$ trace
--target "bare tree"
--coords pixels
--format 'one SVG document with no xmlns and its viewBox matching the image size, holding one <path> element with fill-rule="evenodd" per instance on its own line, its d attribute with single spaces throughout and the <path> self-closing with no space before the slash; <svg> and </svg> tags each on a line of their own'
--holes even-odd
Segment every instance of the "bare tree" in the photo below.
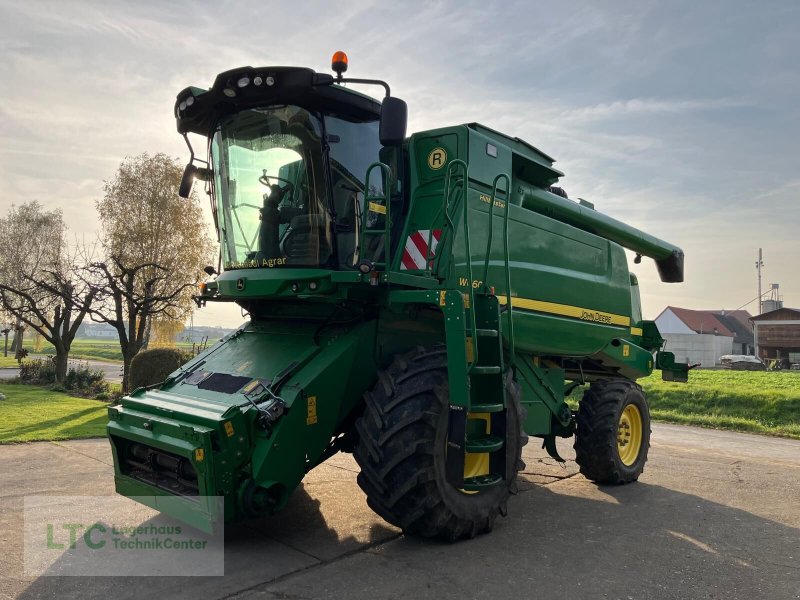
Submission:
<svg viewBox="0 0 800 600">
<path fill-rule="evenodd" d="M 9 347 L 9 336 L 14 332 L 13 326 L 14 320 L 13 316 L 3 309 L 1 302 L 0 305 L 0 333 L 3 337 L 3 356 L 7 358 Z M 12 351 L 13 353 L 13 346 Z"/>
<path fill-rule="evenodd" d="M 113 256 L 110 262 L 95 262 L 88 269 L 99 301 L 91 310 L 92 320 L 107 323 L 117 330 L 123 357 L 123 391 L 129 391 L 129 375 L 131 360 L 143 349 L 148 320 L 154 317 L 174 318 L 181 309 L 177 301 L 187 289 L 195 287 L 195 283 L 181 283 L 173 279 L 167 269 L 154 263 L 146 263 L 127 265 L 118 258 Z"/>
<path fill-rule="evenodd" d="M 0 281 L 0 301 L 7 312 L 14 316 L 17 320 L 42 335 L 55 349 L 55 378 L 57 383 L 63 383 L 67 373 L 68 359 L 71 346 L 79 328 L 90 308 L 97 292 L 79 274 L 79 268 L 71 260 L 69 265 L 59 270 L 42 270 L 34 275 L 25 275 L 19 283 L 12 286 Z"/>
<path fill-rule="evenodd" d="M 22 352 L 22 333 L 26 327 L 36 331 L 54 346 L 56 355 L 56 380 L 62 383 L 66 375 L 68 356 L 72 341 L 96 293 L 79 275 L 79 267 L 76 263 L 76 255 L 68 256 L 64 239 L 65 228 L 60 210 L 46 211 L 35 201 L 17 207 L 13 206 L 6 217 L 0 219 L 0 238 L 5 243 L 0 261 L 0 305 L 14 321 L 15 339 L 14 343 L 15 355 L 20 359 Z"/>
</svg>

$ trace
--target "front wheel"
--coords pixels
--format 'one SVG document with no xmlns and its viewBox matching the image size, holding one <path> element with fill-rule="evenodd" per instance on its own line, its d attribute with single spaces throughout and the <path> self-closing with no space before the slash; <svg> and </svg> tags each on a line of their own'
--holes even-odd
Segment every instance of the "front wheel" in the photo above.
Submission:
<svg viewBox="0 0 800 600">
<path fill-rule="evenodd" d="M 623 484 L 637 480 L 644 468 L 650 444 L 650 418 L 649 407 L 640 386 L 634 382 L 622 379 L 596 381 L 585 393 L 579 405 L 575 443 L 576 459 L 581 473 L 589 479 L 601 484 Z"/>
<path fill-rule="evenodd" d="M 359 438 L 354 454 L 361 469 L 358 480 L 370 507 L 388 522 L 401 528 L 405 534 L 427 537 L 437 537 L 453 541 L 490 531 L 498 514 L 504 513 L 518 470 L 524 466 L 521 460 L 521 450 L 527 439 L 521 428 L 523 419 L 518 385 L 508 376 L 506 380 L 506 436 L 505 453 L 507 478 L 477 492 L 457 489 L 446 480 L 446 456 L 449 410 L 447 357 L 444 345 L 431 348 L 420 348 L 397 358 L 390 367 L 381 373 L 374 389 L 365 395 L 365 411 L 356 426 Z M 488 455 L 466 453 L 464 477 L 480 476 L 488 472 Z M 470 413 L 468 418 L 487 427 L 492 413 Z"/>
</svg>

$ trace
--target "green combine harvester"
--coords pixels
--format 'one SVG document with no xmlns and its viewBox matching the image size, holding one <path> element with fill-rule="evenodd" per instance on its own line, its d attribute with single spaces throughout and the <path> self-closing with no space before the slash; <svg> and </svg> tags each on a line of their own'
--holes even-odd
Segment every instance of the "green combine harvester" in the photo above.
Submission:
<svg viewBox="0 0 800 600">
<path fill-rule="evenodd" d="M 210 89 L 187 87 L 177 97 L 174 116 L 192 154 L 180 192 L 188 197 L 194 180 L 205 181 L 221 245 L 220 266 L 206 268 L 214 280 L 202 285 L 196 302 L 236 302 L 249 316 L 247 323 L 158 384 L 135 391 L 109 410 L 108 433 L 114 452 L 116 490 L 208 532 L 224 521 L 263 517 L 282 509 L 306 473 L 339 451 L 352 452 L 361 469 L 358 480 L 372 510 L 407 534 L 456 540 L 490 531 L 498 514 L 504 515 L 522 463 L 521 449 L 533 435 L 557 461 L 556 438 L 573 436 L 581 474 L 603 485 L 636 481 L 647 459 L 650 433 L 649 408 L 637 380 L 660 368 L 665 380 L 686 381 L 689 365 L 674 362 L 653 322 L 642 319 L 637 277 L 629 271 L 625 250 L 654 259 L 663 282 L 683 281 L 683 253 L 679 248 L 596 211 L 589 201 L 572 201 L 556 184 L 561 176 L 552 158 L 526 142 L 474 123 L 406 134 L 407 106 L 381 81 L 343 78 L 347 56 L 334 54 L 334 76 L 296 67 L 237 68 L 220 74 Z M 344 86 L 347 82 L 385 87 L 382 103 Z M 195 158 L 188 133 L 208 137 L 208 162 Z M 578 411 L 572 411 L 564 399 L 579 386 L 586 386 Z"/>
</svg>

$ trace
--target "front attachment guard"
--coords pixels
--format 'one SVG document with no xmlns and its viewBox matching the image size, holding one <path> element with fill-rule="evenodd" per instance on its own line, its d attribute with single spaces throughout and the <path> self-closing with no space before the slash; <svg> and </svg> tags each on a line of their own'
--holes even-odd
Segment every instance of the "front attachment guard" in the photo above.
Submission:
<svg viewBox="0 0 800 600">
<path fill-rule="evenodd" d="M 691 365 L 687 363 L 676 363 L 674 354 L 670 352 L 658 351 L 656 354 L 656 368 L 662 370 L 662 379 L 665 381 L 680 382 L 684 383 L 688 382 L 688 371 L 700 365 L 699 364 Z"/>
</svg>

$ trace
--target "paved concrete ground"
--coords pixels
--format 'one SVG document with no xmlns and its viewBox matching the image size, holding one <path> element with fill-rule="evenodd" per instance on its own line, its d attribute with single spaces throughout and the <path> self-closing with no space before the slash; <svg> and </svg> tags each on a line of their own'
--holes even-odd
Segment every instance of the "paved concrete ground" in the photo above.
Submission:
<svg viewBox="0 0 800 600">
<path fill-rule="evenodd" d="M 280 516 L 226 530 L 225 578 L 22 577 L 21 516 L 23 496 L 35 494 L 112 494 L 111 455 L 106 440 L 0 446 L 0 598 L 199 598 L 430 598 L 687 598 L 800 599 L 800 442 L 667 425 L 655 425 L 649 464 L 639 483 L 620 487 L 596 487 L 577 474 L 573 460 L 559 467 L 532 443 L 526 449 L 521 491 L 509 504 L 509 518 L 498 520 L 494 533 L 454 545 L 405 538 L 371 512 L 355 482 L 357 468 L 349 455 L 340 455 L 313 471 Z M 574 456 L 567 441 L 559 448 L 568 459 Z"/>
<path fill-rule="evenodd" d="M 100 370 L 104 373 L 104 377 L 108 382 L 115 383 L 122 383 L 122 363 L 109 362 L 93 360 L 69 359 L 69 366 L 88 364 L 91 369 Z M 19 368 L 0 368 L 0 379 L 9 379 L 17 377 L 19 372 Z M 32 355 L 31 359 L 42 359 L 51 357 L 44 355 Z"/>
</svg>

